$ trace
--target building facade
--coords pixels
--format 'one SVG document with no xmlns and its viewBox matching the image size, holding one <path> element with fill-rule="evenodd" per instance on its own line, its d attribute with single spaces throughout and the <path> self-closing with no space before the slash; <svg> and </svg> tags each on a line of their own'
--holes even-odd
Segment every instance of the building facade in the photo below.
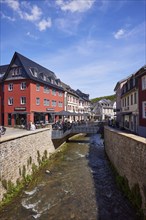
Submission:
<svg viewBox="0 0 146 220">
<path fill-rule="evenodd" d="M 104 99 L 102 99 L 96 103 L 93 109 L 95 119 L 100 120 L 98 121 L 103 121 L 111 119 L 114 119 L 115 112 L 114 109 L 116 108 L 115 104 L 116 103 L 110 100 Z"/>
<path fill-rule="evenodd" d="M 138 113 L 139 115 L 138 108 L 138 93 L 137 80 L 135 76 L 135 74 L 134 74 L 128 78 L 127 79 L 126 83 L 124 84 L 122 88 L 121 103 L 122 108 L 121 117 L 121 121 L 120 126 L 137 134 L 138 132 Z"/>
<path fill-rule="evenodd" d="M 61 82 L 56 76 L 53 72 L 45 68 L 31 60 L 25 57 L 18 53 L 15 53 L 8 68 L 5 73 L 3 78 L 1 81 L 1 91 L 3 87 L 3 93 L 1 93 L 1 98 L 3 101 L 1 114 L 3 118 L 3 124 L 6 126 L 27 126 L 31 122 L 36 124 L 54 122 L 54 113 L 64 109 L 64 90 L 61 86 Z"/>
<path fill-rule="evenodd" d="M 128 130 L 133 133 L 141 136 L 146 137 L 146 65 L 142 67 L 141 67 L 138 71 L 128 77 L 124 80 L 118 82 L 114 90 L 116 93 L 117 106 L 116 111 L 117 119 L 116 119 L 119 124 L 121 128 Z"/>
<path fill-rule="evenodd" d="M 90 104 L 89 95 L 84 93 L 79 90 L 76 91 L 56 77 L 55 73 L 49 70 L 35 62 L 20 54 L 15 52 L 11 61 L 9 65 L 0 66 L 0 125 L 16 127 L 22 127 L 26 128 L 31 122 L 37 125 L 44 124 L 53 123 L 57 121 L 63 114 L 67 115 L 67 120 L 71 122 L 77 120 L 87 120 L 90 116 L 91 111 Z"/>
</svg>

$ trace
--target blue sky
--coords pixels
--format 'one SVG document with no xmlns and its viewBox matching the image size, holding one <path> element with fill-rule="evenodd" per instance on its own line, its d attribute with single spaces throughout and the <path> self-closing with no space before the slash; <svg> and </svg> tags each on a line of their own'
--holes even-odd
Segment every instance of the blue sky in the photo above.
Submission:
<svg viewBox="0 0 146 220">
<path fill-rule="evenodd" d="M 90 98 L 114 94 L 114 87 L 118 81 L 135 72 L 146 63 L 146 1 L 144 0 L 64 0 L 29 0 L 25 1 L 21 0 L 0 0 L 0 65 L 9 64 L 14 53 L 16 51 L 54 72 L 64 83 L 69 84 L 74 90 L 79 89 L 85 93 L 90 94 Z"/>
</svg>

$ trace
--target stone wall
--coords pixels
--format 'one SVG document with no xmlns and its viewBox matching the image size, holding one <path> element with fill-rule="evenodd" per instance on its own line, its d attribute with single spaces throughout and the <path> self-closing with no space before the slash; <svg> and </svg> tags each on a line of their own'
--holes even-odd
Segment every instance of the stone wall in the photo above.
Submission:
<svg viewBox="0 0 146 220">
<path fill-rule="evenodd" d="M 40 129 L 42 130 L 37 130 L 34 132 L 29 132 L 28 134 L 16 137 L 14 137 L 9 140 L 4 141 L 0 143 L 0 201 L 2 200 L 3 196 L 3 195 L 6 191 L 4 187 L 3 186 L 3 182 L 10 181 L 15 184 L 18 179 L 21 180 L 23 175 L 31 174 L 34 164 L 38 166 L 39 165 L 39 161 L 43 159 L 41 158 L 47 155 L 48 159 L 49 158 L 49 154 L 54 152 L 55 150 L 54 146 L 51 140 L 51 130 L 49 129 Z"/>
<path fill-rule="evenodd" d="M 129 183 L 130 189 L 136 184 L 138 184 L 140 188 L 140 192 L 142 197 L 142 207 L 144 211 L 145 215 L 146 213 L 146 138 L 140 137 L 132 134 L 128 134 L 105 126 L 104 131 L 105 150 L 111 162 L 114 166 L 118 172 L 120 176 L 126 177 Z"/>
</svg>

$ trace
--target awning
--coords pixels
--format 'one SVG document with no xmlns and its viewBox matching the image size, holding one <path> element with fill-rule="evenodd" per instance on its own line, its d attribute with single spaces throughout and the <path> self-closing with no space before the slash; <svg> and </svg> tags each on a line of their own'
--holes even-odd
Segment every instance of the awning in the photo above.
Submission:
<svg viewBox="0 0 146 220">
<path fill-rule="evenodd" d="M 11 113 L 13 115 L 18 114 L 22 114 L 20 115 L 25 114 L 31 114 L 28 112 L 19 112 L 21 111 L 17 112 L 16 111 Z"/>
<path fill-rule="evenodd" d="M 64 110 L 63 110 L 59 112 L 54 113 L 56 114 L 54 115 L 64 116 L 68 116 L 72 115 L 72 113 Z"/>
<path fill-rule="evenodd" d="M 133 113 L 131 112 L 121 112 L 121 115 L 131 115 Z"/>
</svg>

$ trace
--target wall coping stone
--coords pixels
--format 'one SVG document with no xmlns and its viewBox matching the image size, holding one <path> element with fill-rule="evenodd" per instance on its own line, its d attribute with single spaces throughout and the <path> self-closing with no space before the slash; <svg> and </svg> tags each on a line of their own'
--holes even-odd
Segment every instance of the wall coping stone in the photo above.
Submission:
<svg viewBox="0 0 146 220">
<path fill-rule="evenodd" d="M 133 134 L 124 132 L 125 131 L 121 131 L 117 129 L 115 129 L 113 128 L 108 126 L 104 126 L 104 128 L 118 134 L 125 136 L 129 138 L 131 138 L 135 140 L 143 143 L 146 144 L 146 138 Z"/>
<path fill-rule="evenodd" d="M 12 134 L 11 134 L 7 136 L 8 135 L 1 136 L 0 140 L 0 144 L 11 140 L 18 139 L 18 138 L 27 136 L 32 135 L 35 133 L 40 133 L 51 129 L 49 128 L 45 128 L 37 129 L 33 131 L 29 130 L 25 130 L 21 129 L 23 131 L 19 133 L 16 133 L 15 131 L 15 127 L 14 130 L 14 134 L 12 131 Z"/>
</svg>

